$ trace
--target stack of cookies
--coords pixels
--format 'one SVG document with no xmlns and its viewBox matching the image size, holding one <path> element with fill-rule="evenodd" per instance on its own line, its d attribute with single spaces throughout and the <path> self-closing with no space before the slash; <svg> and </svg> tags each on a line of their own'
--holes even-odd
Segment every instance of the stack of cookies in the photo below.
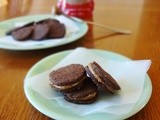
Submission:
<svg viewBox="0 0 160 120">
<path fill-rule="evenodd" d="M 51 18 L 43 20 L 36 22 L 31 22 L 23 26 L 12 29 L 7 32 L 7 35 L 12 35 L 12 36 L 15 40 L 22 41 L 28 40 L 30 39 L 34 40 L 38 41 L 36 40 L 52 39 L 57 38 L 61 38 L 65 36 L 66 30 L 64 24 L 60 23 L 61 22 L 55 19 L 49 19 Z"/>
<path fill-rule="evenodd" d="M 98 94 L 100 90 L 106 93 L 106 94 L 111 93 L 115 93 L 115 91 L 120 90 L 120 87 L 113 77 L 103 69 L 102 68 L 99 64 L 94 61 L 94 62 L 89 63 L 85 68 L 83 65 L 79 64 L 71 64 L 60 68 L 56 70 L 54 70 L 49 74 L 50 80 L 51 81 L 50 85 L 55 91 L 60 92 L 63 94 L 65 99 L 70 102 L 78 104 L 87 104 L 92 103 L 95 101 L 96 101 Z"/>
</svg>

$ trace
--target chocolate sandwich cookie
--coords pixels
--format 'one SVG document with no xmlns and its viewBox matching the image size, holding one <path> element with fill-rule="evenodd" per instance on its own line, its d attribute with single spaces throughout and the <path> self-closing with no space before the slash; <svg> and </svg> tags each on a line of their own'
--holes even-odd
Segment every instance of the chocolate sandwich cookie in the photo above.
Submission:
<svg viewBox="0 0 160 120">
<path fill-rule="evenodd" d="M 31 34 L 32 34 L 33 28 L 31 27 L 25 27 L 20 29 L 19 29 L 12 32 L 11 34 L 14 39 L 21 41 L 28 40 L 26 39 L 30 38 Z"/>
<path fill-rule="evenodd" d="M 85 80 L 87 76 L 86 77 L 86 72 L 83 66 L 79 64 L 72 64 L 68 65 L 64 67 L 62 67 L 56 70 L 53 70 L 49 75 L 51 83 L 51 87 L 57 91 L 59 91 L 64 92 L 73 90 L 79 88 L 83 85 L 83 81 Z"/>
<path fill-rule="evenodd" d="M 98 87 L 100 89 L 106 92 L 107 93 L 113 93 L 118 90 L 120 90 L 120 87 L 114 78 L 108 73 L 103 69 L 95 62 L 91 62 L 93 63 L 90 63 L 85 67 L 87 74 L 91 77 L 93 81 Z"/>
<path fill-rule="evenodd" d="M 54 19 L 49 19 L 45 21 L 42 23 L 48 24 L 50 31 L 48 35 L 48 38 L 61 38 L 65 36 L 66 29 L 65 28 L 64 24 L 60 23 L 58 20 Z"/>
<path fill-rule="evenodd" d="M 85 80 L 84 85 L 79 89 L 77 89 L 73 91 L 65 93 L 63 93 L 64 95 L 64 97 L 67 101 L 78 104 L 89 104 L 94 102 L 97 98 L 98 93 L 98 89 L 97 87 L 93 82 L 93 81 L 88 78 L 89 79 Z"/>
<path fill-rule="evenodd" d="M 31 39 L 36 40 L 41 40 L 47 38 L 47 37 L 49 33 L 49 26 L 46 24 L 37 24 L 33 26 L 33 32 L 31 38 Z"/>
</svg>

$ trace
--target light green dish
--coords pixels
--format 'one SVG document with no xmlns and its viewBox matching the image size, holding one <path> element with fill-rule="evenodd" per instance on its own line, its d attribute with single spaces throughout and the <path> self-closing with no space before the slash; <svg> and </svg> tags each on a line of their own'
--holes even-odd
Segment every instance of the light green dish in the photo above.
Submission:
<svg viewBox="0 0 160 120">
<path fill-rule="evenodd" d="M 15 50 L 31 50 L 42 49 L 54 47 L 70 43 L 75 41 L 82 37 L 87 33 L 88 29 L 88 27 L 86 23 L 84 22 L 75 22 L 75 23 L 79 28 L 79 30 L 74 34 L 72 34 L 66 37 L 64 41 L 57 44 L 45 44 L 41 45 L 25 46 L 17 46 L 12 44 L 2 43 L 0 41 L 0 48 L 4 49 Z M 48 18 L 55 18 L 57 17 L 50 14 L 43 14 L 41 15 L 33 15 L 20 17 L 4 21 L 0 23 L 0 37 L 6 36 L 5 35 L 5 33 L 9 30 L 15 27 L 15 25 L 13 25 L 17 22 L 22 22 L 26 23 L 28 22 L 37 21 Z M 76 18 L 75 19 L 82 21 L 80 19 Z"/>
<path fill-rule="evenodd" d="M 99 113 L 88 115 L 83 117 L 73 113 L 66 108 L 60 107 L 58 103 L 56 101 L 52 100 L 48 100 L 44 98 L 37 93 L 31 90 L 25 83 L 27 81 L 24 81 L 24 90 L 27 98 L 32 105 L 38 110 L 42 113 L 49 117 L 59 120 L 119 120 L 128 118 L 133 115 L 137 113 L 139 111 L 146 105 L 150 98 L 151 97 L 152 89 L 151 81 L 148 75 L 147 74 L 145 81 L 143 90 L 141 95 L 138 101 L 134 107 L 132 111 L 126 114 L 120 115 L 115 115 L 103 113 Z M 26 78 L 28 78 L 35 75 L 50 69 L 54 66 L 72 51 L 73 50 L 68 50 L 70 51 L 65 51 L 54 54 L 47 57 L 43 59 L 37 63 L 31 68 L 26 76 Z M 100 56 L 106 59 L 114 60 L 119 61 L 130 61 L 130 59 L 123 56 L 119 54 L 107 51 L 92 49 L 91 50 L 91 51 Z"/>
</svg>

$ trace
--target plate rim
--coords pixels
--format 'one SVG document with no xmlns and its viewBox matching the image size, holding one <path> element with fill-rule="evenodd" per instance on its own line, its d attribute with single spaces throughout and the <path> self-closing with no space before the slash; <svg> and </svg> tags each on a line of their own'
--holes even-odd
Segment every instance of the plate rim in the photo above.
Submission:
<svg viewBox="0 0 160 120">
<path fill-rule="evenodd" d="M 24 46 L 20 47 L 19 45 L 19 47 L 12 45 L 10 45 L 6 43 L 2 43 L 2 46 L 0 43 L 0 49 L 13 50 L 18 51 L 31 50 L 35 50 L 44 49 L 56 47 L 60 46 L 74 42 L 78 40 L 86 34 L 89 28 L 88 27 L 87 23 L 83 22 L 79 23 L 77 21 L 77 23 L 73 21 L 73 22 L 77 24 L 77 25 L 80 29 L 78 33 L 79 34 L 73 35 L 70 37 L 66 37 L 67 42 L 63 42 L 57 45 L 50 45 L 46 44 L 48 45 L 38 46 L 26 46 L 26 47 Z M 40 18 L 44 17 L 44 19 L 47 18 L 55 18 L 60 15 L 46 14 L 36 14 L 34 15 L 29 15 L 21 16 L 9 19 L 1 22 L 0 25 L 0 26 L 4 24 L 13 24 L 11 23 L 15 21 L 18 20 L 16 21 L 23 19 L 27 19 L 27 21 L 30 21 L 28 20 L 30 17 L 33 21 L 37 21 L 33 18 L 35 17 L 36 19 L 36 17 Z M 83 21 L 82 19 L 74 17 L 74 19 L 78 20 L 79 21 Z"/>
<path fill-rule="evenodd" d="M 26 78 L 31 77 L 32 71 L 42 63 L 47 60 L 52 58 L 53 56 L 57 56 L 57 55 L 61 56 L 61 54 L 65 54 L 65 55 L 70 53 L 70 52 L 74 50 L 72 49 L 70 50 L 68 50 L 55 53 L 45 57 L 33 65 L 29 71 L 28 72 L 24 80 L 24 91 L 26 96 L 29 101 L 36 109 L 37 110 L 41 113 L 51 118 L 53 118 L 52 115 L 48 115 L 45 111 L 45 114 L 44 111 L 37 108 L 36 107 L 38 106 L 34 105 L 38 103 L 33 103 L 29 97 L 28 99 L 29 95 L 27 91 L 27 87 L 26 89 L 25 82 Z M 150 89 L 146 99 L 142 101 L 145 101 L 143 104 L 144 105 L 137 105 L 139 106 L 137 110 L 137 108 L 135 108 L 140 100 L 138 100 L 137 104 L 134 106 L 133 110 L 126 114 L 120 115 L 115 115 L 113 116 L 118 116 L 114 118 L 119 119 L 120 116 L 120 119 L 126 119 L 134 115 L 139 112 L 139 111 L 145 107 L 145 106 L 149 101 L 151 97 L 152 91 L 152 85 L 151 80 L 148 74 L 146 76 L 145 83 L 146 85 L 146 81 L 148 85 L 149 83 L 149 86 L 145 86 L 150 88 L 148 89 Z M 131 61 L 131 59 L 118 53 L 117 53 L 110 51 L 106 50 L 94 49 L 90 49 L 91 51 L 99 53 L 100 52 L 108 54 L 112 54 L 113 56 L 113 54 L 119 57 L 122 57 L 122 59 Z M 54 119 L 64 119 L 64 116 L 56 114 L 56 116 L 54 116 Z M 142 93 L 139 99 L 141 99 L 142 100 Z M 71 120 L 70 116 L 69 118 L 66 119 L 70 120 L 69 119 Z M 143 94 L 143 92 L 145 88 L 144 87 L 142 92 Z M 83 118 L 78 119 L 81 120 L 85 118 Z M 64 58 L 63 56 L 62 60 Z M 58 118 L 55 118 L 56 117 Z"/>
</svg>

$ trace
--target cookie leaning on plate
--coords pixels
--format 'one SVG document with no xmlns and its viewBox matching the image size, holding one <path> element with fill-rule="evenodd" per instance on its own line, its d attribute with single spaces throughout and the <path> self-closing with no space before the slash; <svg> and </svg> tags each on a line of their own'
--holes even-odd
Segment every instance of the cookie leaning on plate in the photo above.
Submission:
<svg viewBox="0 0 160 120">
<path fill-rule="evenodd" d="M 114 78 L 108 73 L 99 65 L 94 61 L 95 62 L 90 63 L 85 67 L 87 74 L 91 77 L 93 81 L 98 87 L 98 88 L 107 93 L 113 93 L 118 90 L 120 90 L 120 87 Z"/>
<path fill-rule="evenodd" d="M 49 75 L 51 83 L 52 84 L 50 84 L 53 89 L 57 91 L 64 92 L 71 91 L 81 87 L 82 86 L 84 81 L 87 77 L 86 72 L 83 66 L 79 64 L 71 64 L 60 68 L 56 70 L 53 70 Z"/>
</svg>

